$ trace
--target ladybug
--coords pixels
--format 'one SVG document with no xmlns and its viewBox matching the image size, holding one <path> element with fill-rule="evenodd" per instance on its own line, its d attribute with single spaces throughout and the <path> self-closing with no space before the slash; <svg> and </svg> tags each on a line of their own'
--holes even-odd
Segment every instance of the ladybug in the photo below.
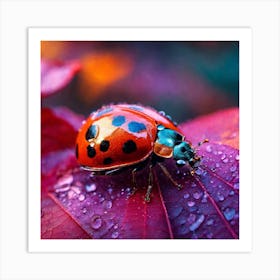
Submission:
<svg viewBox="0 0 280 280">
<path fill-rule="evenodd" d="M 91 114 L 81 127 L 78 134 L 76 142 L 76 158 L 82 168 L 98 175 L 108 175 L 127 168 L 131 169 L 132 175 L 133 193 L 137 190 L 135 176 L 136 171 L 145 166 L 149 166 L 148 186 L 145 197 L 145 201 L 149 202 L 153 183 L 153 176 L 152 169 L 155 164 L 159 165 L 163 172 L 171 181 L 176 186 L 180 189 L 181 187 L 172 177 L 165 166 L 160 163 L 167 158 L 173 158 L 176 162 L 178 166 L 188 165 L 192 176 L 200 158 L 190 142 L 185 140 L 183 133 L 171 119 L 171 117 L 162 112 L 158 112 L 151 108 L 138 105 L 122 104 L 113 105 L 105 106 Z"/>
</svg>

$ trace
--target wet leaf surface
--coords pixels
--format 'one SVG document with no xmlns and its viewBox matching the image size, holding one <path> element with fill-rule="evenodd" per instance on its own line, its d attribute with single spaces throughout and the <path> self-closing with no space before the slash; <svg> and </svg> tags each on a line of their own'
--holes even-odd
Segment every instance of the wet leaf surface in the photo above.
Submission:
<svg viewBox="0 0 280 280">
<path fill-rule="evenodd" d="M 68 85 L 80 68 L 80 64 L 76 61 L 66 62 L 43 60 L 41 62 L 41 94 L 43 98 L 56 93 L 63 88 Z"/>
<path fill-rule="evenodd" d="M 175 180 L 184 186 L 179 191 L 162 172 L 158 165 L 154 170 L 154 185 L 150 203 L 144 203 L 144 197 L 147 185 L 148 170 L 139 171 L 136 178 L 139 189 L 135 194 L 131 195 L 131 174 L 129 170 L 113 176 L 91 176 L 89 172 L 81 170 L 77 165 L 74 155 L 74 145 L 70 136 L 65 143 L 58 145 L 54 141 L 47 145 L 47 153 L 43 153 L 42 162 L 42 211 L 48 218 L 46 223 L 42 218 L 42 238 L 68 238 L 63 236 L 69 228 L 73 233 L 68 233 L 71 238 L 166 238 L 198 238 L 219 239 L 238 238 L 239 234 L 239 159 L 238 142 L 233 136 L 228 143 L 228 138 L 223 136 L 226 131 L 236 131 L 236 123 L 238 123 L 238 108 L 203 117 L 200 122 L 196 119 L 181 126 L 189 139 L 195 143 L 206 137 L 211 141 L 200 147 L 199 154 L 203 157 L 201 163 L 194 176 L 191 176 L 187 167 L 179 168 L 175 165 L 173 160 L 166 160 L 164 163 Z M 68 126 L 71 136 L 77 128 L 73 124 Z M 54 204 L 61 209 L 55 217 Z M 217 121 L 222 116 L 227 116 L 227 121 Z M 47 208 L 50 203 L 50 197 L 54 205 Z M 68 131 L 64 130 L 65 136 Z M 81 235 L 77 237 L 80 230 Z M 47 214 L 49 210 L 52 214 Z"/>
</svg>

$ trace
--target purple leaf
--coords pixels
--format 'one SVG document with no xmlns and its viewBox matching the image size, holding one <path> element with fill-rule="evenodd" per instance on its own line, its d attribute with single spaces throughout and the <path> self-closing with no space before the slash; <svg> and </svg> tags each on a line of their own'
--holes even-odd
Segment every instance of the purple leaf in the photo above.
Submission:
<svg viewBox="0 0 280 280">
<path fill-rule="evenodd" d="M 137 173 L 137 183 L 139 190 L 131 196 L 131 171 L 127 170 L 113 176 L 91 176 L 89 172 L 83 171 L 77 166 L 74 154 L 74 145 L 71 140 L 66 146 L 73 149 L 58 148 L 55 142 L 49 146 L 50 150 L 42 159 L 42 185 L 43 189 L 53 201 L 63 209 L 66 216 L 68 215 L 77 225 L 79 229 L 92 238 L 178 238 L 235 239 L 239 237 L 239 160 L 238 151 L 235 147 L 239 141 L 232 137 L 228 140 L 228 131 L 235 131 L 238 114 L 238 108 L 227 111 L 220 112 L 186 123 L 181 126 L 186 133 L 186 137 L 193 141 L 207 137 L 210 141 L 199 148 L 199 155 L 203 157 L 201 163 L 195 174 L 191 176 L 187 167 L 178 168 L 172 159 L 164 162 L 174 180 L 183 185 L 182 190 L 178 190 L 162 172 L 158 165 L 154 170 L 154 185 L 150 203 L 144 203 L 144 196 L 146 191 L 148 174 L 147 168 Z M 42 233 L 58 226 L 53 215 L 53 221 L 42 225 Z M 215 120 L 217 125 L 212 131 L 209 128 Z M 69 124 L 69 132 L 71 136 L 74 125 Z M 66 232 L 64 225 L 60 223 L 61 231 Z M 230 116 L 227 122 L 218 120 Z M 223 141 L 234 145 L 224 145 Z M 224 133 L 223 124 L 226 128 L 227 133 Z M 42 211 L 44 211 L 44 205 L 42 201 Z M 64 133 L 67 133 L 63 124 Z M 85 238 L 83 233 L 80 238 Z M 57 238 L 53 234 L 51 238 Z M 55 131 L 58 132 L 60 125 Z M 53 145 L 53 152 L 50 151 Z"/>
</svg>

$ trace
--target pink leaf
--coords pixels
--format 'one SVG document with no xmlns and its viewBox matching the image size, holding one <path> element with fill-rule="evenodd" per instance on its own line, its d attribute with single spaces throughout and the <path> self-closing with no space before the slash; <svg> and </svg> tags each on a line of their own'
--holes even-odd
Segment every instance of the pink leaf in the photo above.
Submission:
<svg viewBox="0 0 280 280">
<path fill-rule="evenodd" d="M 41 60 L 41 91 L 42 97 L 46 97 L 55 93 L 67 86 L 72 79 L 80 69 L 80 65 L 77 61 L 67 62 L 53 61 Z"/>
<path fill-rule="evenodd" d="M 197 118 L 181 125 L 182 130 L 186 136 L 186 138 L 192 141 L 194 145 L 206 138 L 210 140 L 210 142 L 225 144 L 229 145 L 239 150 L 239 112 L 238 108 L 230 108 Z"/>
</svg>

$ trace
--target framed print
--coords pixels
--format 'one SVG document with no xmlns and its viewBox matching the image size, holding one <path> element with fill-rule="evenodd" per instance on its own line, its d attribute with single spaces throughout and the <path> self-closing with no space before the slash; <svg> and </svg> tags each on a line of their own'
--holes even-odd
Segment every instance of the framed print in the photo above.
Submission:
<svg viewBox="0 0 280 280">
<path fill-rule="evenodd" d="M 121 1 L 57 1 L 1 0 L 0 5 L 0 80 L 0 126 L 1 132 L 0 151 L 0 279 L 11 280 L 17 279 L 120 280 L 142 279 L 173 280 L 279 279 L 279 220 L 279 47 L 279 0 L 247 0 Z"/>
<path fill-rule="evenodd" d="M 251 30 L 247 28 L 92 28 L 29 28 L 29 242 L 29 251 L 35 251 L 138 252 L 152 251 L 156 252 L 247 251 L 251 249 L 251 177 L 243 174 L 250 174 L 251 158 L 250 144 L 251 138 Z"/>
</svg>

